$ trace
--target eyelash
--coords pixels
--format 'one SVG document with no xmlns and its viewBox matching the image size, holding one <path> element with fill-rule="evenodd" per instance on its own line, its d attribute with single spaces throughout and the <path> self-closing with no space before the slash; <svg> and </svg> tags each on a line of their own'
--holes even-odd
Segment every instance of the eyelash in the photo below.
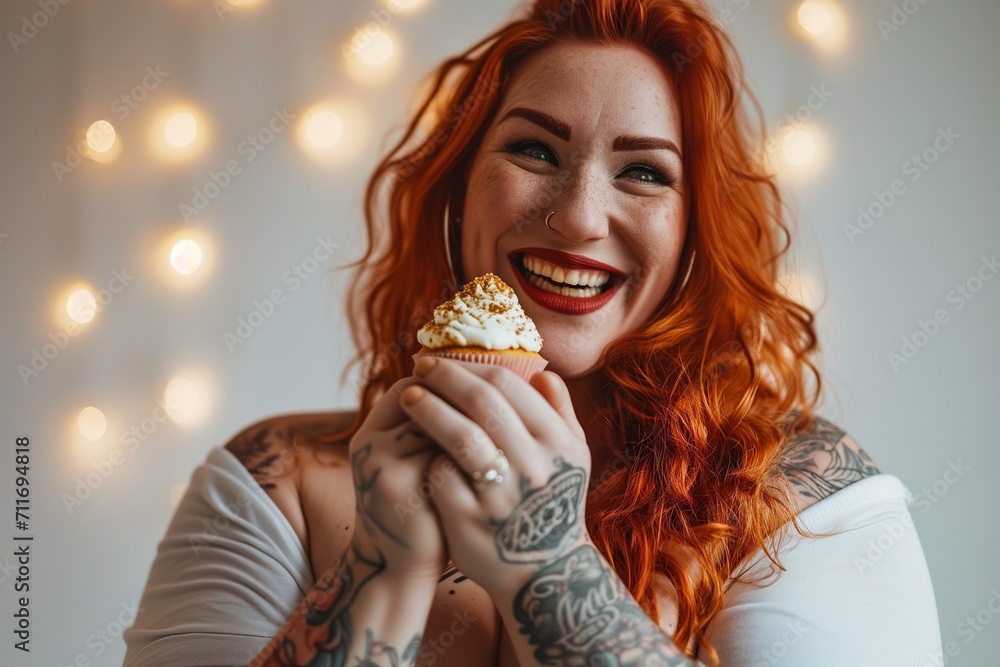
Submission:
<svg viewBox="0 0 1000 667">
<path fill-rule="evenodd" d="M 646 184 L 656 183 L 661 185 L 672 186 L 676 185 L 676 179 L 669 175 L 650 165 L 642 164 L 635 164 L 626 168 L 626 172 L 635 169 L 640 169 L 644 171 L 655 179 L 653 181 L 635 178 L 630 178 L 635 182 Z M 532 159 L 538 159 L 531 156 L 527 156 L 526 149 L 542 149 L 554 156 L 553 152 L 549 147 L 542 143 L 535 141 L 513 141 L 505 144 L 504 149 L 508 151 L 522 154 Z"/>
</svg>

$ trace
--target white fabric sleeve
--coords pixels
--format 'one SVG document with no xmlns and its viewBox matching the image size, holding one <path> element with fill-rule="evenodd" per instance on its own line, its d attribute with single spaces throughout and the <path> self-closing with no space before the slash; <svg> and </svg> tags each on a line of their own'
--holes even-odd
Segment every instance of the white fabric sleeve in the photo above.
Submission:
<svg viewBox="0 0 1000 667">
<path fill-rule="evenodd" d="M 771 667 L 776 665 L 820 667 L 871 666 L 921 667 L 932 664 L 941 651 L 941 636 L 932 584 L 923 551 L 908 508 L 913 497 L 896 476 L 881 474 L 858 481 L 800 512 L 802 526 L 812 532 L 837 532 L 828 537 L 802 538 L 790 525 L 778 559 L 786 569 L 754 586 L 736 582 L 726 591 L 724 607 L 707 630 L 706 636 L 719 653 L 720 667 Z M 749 564 L 753 578 L 767 573 L 771 564 L 761 552 Z"/>
<path fill-rule="evenodd" d="M 127 648 L 123 667 L 187 667 L 200 666 L 225 667 L 248 664 L 277 633 L 315 583 L 302 543 L 281 512 L 235 456 L 222 447 L 216 447 L 193 473 L 189 485 L 158 548 L 141 599 L 135 623 L 123 633 Z"/>
</svg>

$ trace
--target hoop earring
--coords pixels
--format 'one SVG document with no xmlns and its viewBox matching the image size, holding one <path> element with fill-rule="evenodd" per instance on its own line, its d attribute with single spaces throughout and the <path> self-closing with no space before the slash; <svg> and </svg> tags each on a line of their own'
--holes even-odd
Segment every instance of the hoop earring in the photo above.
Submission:
<svg viewBox="0 0 1000 667">
<path fill-rule="evenodd" d="M 444 217 L 443 236 L 446 258 L 452 282 L 452 284 L 457 285 L 457 278 L 451 255 L 450 225 L 450 201 L 447 201 L 444 213 Z"/>
<path fill-rule="evenodd" d="M 696 254 L 696 250 L 692 250 L 692 253 L 682 282 L 677 291 L 678 294 L 684 289 L 687 284 L 692 271 L 693 266 L 695 259 Z"/>
</svg>

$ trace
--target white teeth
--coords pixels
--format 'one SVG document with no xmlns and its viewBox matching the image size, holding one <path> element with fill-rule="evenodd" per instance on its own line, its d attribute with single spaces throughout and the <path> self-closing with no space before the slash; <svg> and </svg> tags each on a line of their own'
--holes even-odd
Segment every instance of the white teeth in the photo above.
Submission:
<svg viewBox="0 0 1000 667">
<path fill-rule="evenodd" d="M 568 297 L 583 298 L 587 298 L 597 296 L 602 291 L 595 287 L 583 288 L 563 286 L 557 286 L 548 280 L 537 275 L 532 275 L 527 278 L 533 285 L 544 291 Z"/>
<path fill-rule="evenodd" d="M 568 269 L 550 264 L 532 256 L 525 254 L 522 259 L 522 264 L 530 272 L 550 279 L 554 282 L 569 286 L 598 288 L 606 284 L 611 279 L 611 273 L 606 271 L 600 271 L 573 269 Z"/>
</svg>

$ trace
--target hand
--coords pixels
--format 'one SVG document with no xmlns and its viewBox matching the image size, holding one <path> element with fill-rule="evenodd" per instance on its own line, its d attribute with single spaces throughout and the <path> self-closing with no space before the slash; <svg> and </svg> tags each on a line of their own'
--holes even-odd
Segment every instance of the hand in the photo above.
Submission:
<svg viewBox="0 0 1000 667">
<path fill-rule="evenodd" d="M 414 370 L 420 386 L 408 388 L 401 396 L 401 407 L 417 426 L 444 450 L 429 467 L 430 478 L 446 479 L 433 489 L 432 500 L 440 516 L 450 557 L 460 569 L 493 596 L 495 601 L 513 598 L 517 588 L 541 566 L 564 557 L 573 547 L 589 541 L 584 520 L 586 492 L 591 460 L 584 432 L 577 420 L 567 388 L 557 374 L 547 371 L 534 375 L 530 384 L 505 368 L 423 356 Z M 510 466 L 502 483 L 484 490 L 476 489 L 468 475 L 491 464 L 499 448 L 506 455 Z"/>
<path fill-rule="evenodd" d="M 350 545 L 375 568 L 401 580 L 437 582 L 447 562 L 445 543 L 440 524 L 431 503 L 427 501 L 425 472 L 439 449 L 407 417 L 399 408 L 399 396 L 405 388 L 416 381 L 412 378 L 406 378 L 396 383 L 376 401 L 369 415 L 351 440 L 349 446 L 356 501 L 355 531 Z"/>
</svg>

